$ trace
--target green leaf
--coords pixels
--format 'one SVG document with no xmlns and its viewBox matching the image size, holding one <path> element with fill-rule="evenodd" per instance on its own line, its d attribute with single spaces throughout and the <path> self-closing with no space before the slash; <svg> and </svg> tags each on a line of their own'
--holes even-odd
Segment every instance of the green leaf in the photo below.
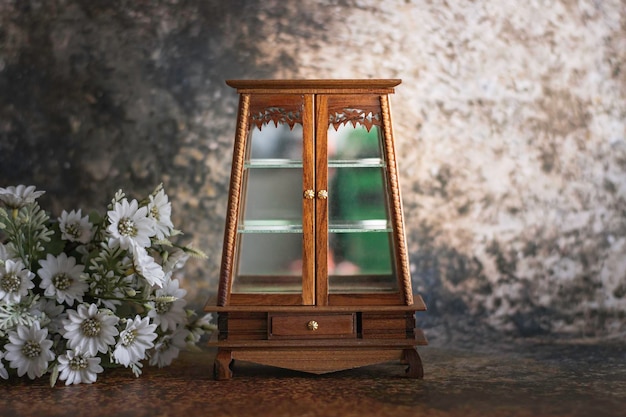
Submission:
<svg viewBox="0 0 626 417">
<path fill-rule="evenodd" d="M 193 257 L 198 258 L 204 259 L 208 258 L 208 255 L 202 251 L 198 249 L 188 246 L 182 248 L 184 252 L 188 254 Z"/>
<path fill-rule="evenodd" d="M 59 375 L 58 364 L 55 364 L 52 369 L 50 377 L 50 387 L 54 387 L 56 384 Z"/>
</svg>

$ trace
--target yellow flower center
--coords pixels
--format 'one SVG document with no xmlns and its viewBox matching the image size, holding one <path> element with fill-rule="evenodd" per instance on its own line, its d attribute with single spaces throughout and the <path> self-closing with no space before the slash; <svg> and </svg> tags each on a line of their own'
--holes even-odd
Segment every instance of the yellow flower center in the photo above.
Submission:
<svg viewBox="0 0 626 417">
<path fill-rule="evenodd" d="M 156 312 L 160 315 L 162 315 L 166 313 L 170 310 L 171 304 L 171 303 L 161 301 L 157 301 L 156 303 L 155 301 L 155 308 Z"/>
<path fill-rule="evenodd" d="M 41 352 L 42 352 L 40 344 L 34 341 L 30 340 L 26 341 L 21 351 L 24 356 L 31 359 L 40 356 Z"/>
<path fill-rule="evenodd" d="M 81 326 L 81 330 L 84 335 L 88 337 L 93 337 L 98 336 L 101 330 L 101 324 L 97 319 L 93 318 L 88 318 L 82 322 Z"/>
<path fill-rule="evenodd" d="M 0 281 L 0 287 L 5 293 L 16 292 L 20 288 L 21 282 L 21 278 L 13 273 L 9 273 L 4 275 Z"/>
<path fill-rule="evenodd" d="M 137 230 L 134 223 L 132 219 L 126 218 L 124 218 L 119 221 L 118 226 L 118 232 L 123 236 L 129 236 L 133 237 L 137 235 Z"/>
<path fill-rule="evenodd" d="M 53 277 L 52 282 L 55 288 L 62 291 L 67 289 L 71 286 L 72 280 L 67 274 L 63 273 L 59 273 Z"/>
<path fill-rule="evenodd" d="M 136 330 L 129 330 L 131 331 L 126 331 L 121 337 L 122 344 L 125 346 L 128 346 L 132 344 L 136 338 Z"/>
<path fill-rule="evenodd" d="M 154 218 L 157 222 L 160 219 L 159 210 L 157 206 L 153 206 L 150 210 L 151 217 Z"/>
<path fill-rule="evenodd" d="M 71 370 L 76 371 L 82 370 L 87 368 L 88 367 L 88 363 L 86 359 L 82 357 L 73 357 L 69 362 L 69 366 Z"/>
<path fill-rule="evenodd" d="M 65 229 L 65 233 L 77 239 L 80 235 L 80 228 L 78 224 L 76 223 L 72 223 L 70 224 L 66 224 Z"/>
</svg>

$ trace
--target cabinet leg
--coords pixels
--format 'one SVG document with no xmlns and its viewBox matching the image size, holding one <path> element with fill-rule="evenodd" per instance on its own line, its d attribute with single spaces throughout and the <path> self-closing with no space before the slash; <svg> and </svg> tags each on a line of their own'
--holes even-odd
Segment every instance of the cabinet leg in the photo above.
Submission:
<svg viewBox="0 0 626 417">
<path fill-rule="evenodd" d="M 403 360 L 408 363 L 408 367 L 406 371 L 408 377 L 413 378 L 422 379 L 424 375 L 422 362 L 416 348 L 411 348 L 403 350 Z"/>
<path fill-rule="evenodd" d="M 232 360 L 232 352 L 229 350 L 219 349 L 215 359 L 214 364 L 214 375 L 215 379 L 220 380 L 226 380 L 231 378 L 233 374 L 231 368 Z"/>
</svg>

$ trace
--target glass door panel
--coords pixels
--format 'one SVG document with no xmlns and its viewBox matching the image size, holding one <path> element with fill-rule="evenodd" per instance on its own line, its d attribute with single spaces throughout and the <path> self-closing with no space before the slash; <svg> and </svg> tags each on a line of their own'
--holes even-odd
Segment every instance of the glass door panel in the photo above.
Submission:
<svg viewBox="0 0 626 417">
<path fill-rule="evenodd" d="M 342 226 L 358 227 L 360 223 L 365 229 L 374 224 L 379 226 L 388 224 L 386 200 L 385 196 L 384 173 L 382 168 L 359 167 L 355 168 L 339 168 L 335 169 L 332 176 L 329 175 L 329 227 Z"/>
<path fill-rule="evenodd" d="M 371 126 L 369 132 L 364 125 L 347 123 L 339 126 L 335 129 L 331 124 L 328 131 L 328 157 L 330 166 L 339 165 L 343 163 L 374 164 L 382 164 L 381 149 L 380 131 L 378 126 Z"/>
<path fill-rule="evenodd" d="M 275 231 L 280 231 L 281 227 L 292 229 L 302 227 L 302 187 L 302 168 L 248 168 L 244 171 L 246 191 L 243 215 L 241 226 L 245 229 L 250 228 L 258 228 L 265 225 Z"/>
<path fill-rule="evenodd" d="M 249 135 L 249 152 L 246 159 L 247 164 L 282 166 L 294 164 L 302 166 L 303 132 L 302 125 L 296 124 L 291 127 L 287 124 L 270 122 L 270 123 L 263 125 L 261 129 L 252 125 Z"/>
<path fill-rule="evenodd" d="M 398 283 L 394 268 L 394 258 L 392 240 L 392 231 L 386 195 L 386 166 L 381 150 L 381 138 L 378 126 L 371 126 L 369 132 L 363 125 L 347 123 L 336 128 L 330 126 L 328 132 L 328 267 L 329 293 L 366 293 L 397 292 Z"/>
<path fill-rule="evenodd" d="M 282 233 L 248 232 L 239 234 L 238 267 L 232 289 L 232 293 L 302 293 L 302 233 Z"/>
<path fill-rule="evenodd" d="M 368 229 L 331 229 L 329 235 L 328 266 L 329 293 L 358 292 L 364 293 L 375 292 L 394 292 L 398 290 L 398 284 L 393 265 L 393 254 L 391 242 L 392 234 L 388 228 L 374 228 Z"/>
<path fill-rule="evenodd" d="M 303 177 L 303 163 L 302 156 L 303 130 L 300 124 L 290 125 L 270 122 L 261 126 L 252 125 L 248 135 L 242 185 L 242 210 L 240 211 L 235 254 L 235 272 L 232 287 L 232 293 L 293 294 L 302 293 L 303 229 L 302 225 L 303 207 L 302 201 Z"/>
</svg>

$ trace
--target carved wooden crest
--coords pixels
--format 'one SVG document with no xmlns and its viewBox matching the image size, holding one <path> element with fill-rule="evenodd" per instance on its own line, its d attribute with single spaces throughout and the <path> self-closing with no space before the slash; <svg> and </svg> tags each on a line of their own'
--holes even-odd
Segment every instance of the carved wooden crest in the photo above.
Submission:
<svg viewBox="0 0 626 417">
<path fill-rule="evenodd" d="M 250 124 L 255 126 L 261 131 L 262 126 L 273 122 L 276 127 L 280 124 L 287 124 L 292 130 L 295 124 L 302 124 L 302 120 L 301 111 L 298 109 L 287 109 L 279 107 L 268 107 L 250 114 Z"/>
<path fill-rule="evenodd" d="M 381 116 L 379 112 L 368 110 L 370 109 L 343 108 L 343 112 L 331 112 L 329 115 L 329 123 L 337 130 L 342 125 L 350 123 L 355 127 L 358 123 L 362 125 L 367 129 L 368 133 L 374 125 L 381 126 Z"/>
</svg>

